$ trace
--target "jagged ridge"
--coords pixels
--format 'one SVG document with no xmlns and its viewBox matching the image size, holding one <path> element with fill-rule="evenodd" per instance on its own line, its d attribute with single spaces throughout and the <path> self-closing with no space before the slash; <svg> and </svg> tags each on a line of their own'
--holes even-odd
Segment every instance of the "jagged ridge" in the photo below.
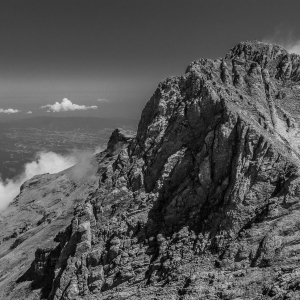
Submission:
<svg viewBox="0 0 300 300">
<path fill-rule="evenodd" d="M 68 196 L 75 204 L 74 215 L 56 237 L 51 247 L 40 247 L 31 263 L 14 274 L 14 278 L 21 287 L 12 292 L 13 282 L 6 282 L 4 297 L 14 299 L 26 294 L 26 299 L 42 298 L 57 299 L 269 299 L 297 299 L 300 295 L 299 291 L 300 270 L 298 266 L 300 245 L 299 226 L 299 143 L 300 57 L 287 51 L 280 46 L 255 42 L 238 43 L 223 59 L 213 60 L 201 59 L 190 64 L 183 76 L 169 78 L 161 83 L 143 110 L 136 137 L 127 136 L 118 130 L 113 133 L 106 150 L 95 158 L 95 183 L 76 200 L 71 196 L 84 188 L 79 184 Z M 20 205 L 31 187 L 25 186 L 15 205 Z M 12 252 L 22 248 L 22 240 Z"/>
</svg>

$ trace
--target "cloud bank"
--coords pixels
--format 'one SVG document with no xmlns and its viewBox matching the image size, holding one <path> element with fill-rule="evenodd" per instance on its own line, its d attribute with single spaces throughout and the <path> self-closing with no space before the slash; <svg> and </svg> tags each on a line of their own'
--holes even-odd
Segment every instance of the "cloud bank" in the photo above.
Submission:
<svg viewBox="0 0 300 300">
<path fill-rule="evenodd" d="M 2 113 L 11 114 L 21 112 L 19 110 L 10 108 L 8 109 L 4 109 L 0 108 L 0 113 Z"/>
<path fill-rule="evenodd" d="M 32 111 L 29 111 L 25 114 L 32 114 Z"/>
<path fill-rule="evenodd" d="M 64 98 L 61 103 L 57 102 L 54 105 L 48 104 L 44 106 L 41 106 L 41 109 L 47 109 L 47 112 L 53 112 L 70 111 L 81 110 L 96 109 L 99 107 L 95 106 L 89 106 L 74 104 L 68 99 L 66 98 Z"/>
<path fill-rule="evenodd" d="M 75 156 L 62 156 L 53 152 L 41 152 L 36 155 L 36 161 L 31 162 L 26 164 L 24 168 L 24 172 L 17 178 L 12 180 L 8 180 L 4 182 L 0 181 L 0 210 L 5 209 L 12 200 L 19 194 L 20 190 L 20 186 L 27 180 L 36 175 L 47 173 L 53 174 L 61 171 L 70 167 L 75 164 L 77 160 Z"/>
<path fill-rule="evenodd" d="M 48 173 L 53 174 L 57 173 L 73 166 L 69 173 L 70 178 L 73 180 L 79 180 L 85 176 L 92 166 L 91 159 L 94 155 L 106 149 L 106 146 L 98 146 L 94 151 L 90 150 L 73 150 L 71 154 L 66 156 L 63 156 L 53 152 L 38 152 L 34 161 L 27 163 L 24 167 L 24 172 L 16 178 L 2 182 L 0 176 L 0 211 L 6 208 L 11 201 L 19 194 L 21 185 L 26 181 L 36 175 Z"/>
</svg>

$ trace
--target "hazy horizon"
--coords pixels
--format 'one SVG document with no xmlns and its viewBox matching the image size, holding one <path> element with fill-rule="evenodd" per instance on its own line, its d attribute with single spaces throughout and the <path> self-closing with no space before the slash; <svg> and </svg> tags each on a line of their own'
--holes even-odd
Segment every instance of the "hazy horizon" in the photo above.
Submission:
<svg viewBox="0 0 300 300">
<path fill-rule="evenodd" d="M 119 117 L 139 119 L 144 106 L 155 90 L 159 82 L 167 77 L 182 74 L 189 63 L 199 58 L 213 58 L 222 57 L 238 42 L 248 40 L 258 40 L 278 43 L 295 52 L 300 52 L 300 30 L 298 18 L 300 3 L 295 0 L 282 1 L 276 0 L 254 1 L 247 2 L 247 11 L 239 0 L 217 1 L 191 0 L 185 1 L 173 0 L 171 6 L 169 1 L 143 1 L 137 0 L 117 1 L 91 0 L 87 2 L 62 0 L 45 1 L 31 0 L 24 1 L 4 0 L 0 4 L 0 47 L 1 51 L 0 60 L 1 71 L 0 86 L 0 119 L 19 118 L 29 115 L 75 115 L 105 117 Z M 71 101 L 63 106 L 64 99 Z"/>
<path fill-rule="evenodd" d="M 130 120 L 135 122 L 138 123 L 139 119 L 137 118 L 133 118 L 127 117 L 129 118 L 119 117 L 112 117 L 85 115 L 80 114 L 77 112 L 63 112 L 65 113 L 46 115 L 42 115 L 14 114 L 10 115 L 4 114 L 2 114 L 0 119 L 0 123 L 6 123 L 10 122 L 19 121 L 30 119 L 49 118 L 74 118 L 74 119 L 78 118 L 87 119 L 85 118 L 93 119 L 97 119 L 102 120 L 100 119 L 107 120 Z"/>
</svg>

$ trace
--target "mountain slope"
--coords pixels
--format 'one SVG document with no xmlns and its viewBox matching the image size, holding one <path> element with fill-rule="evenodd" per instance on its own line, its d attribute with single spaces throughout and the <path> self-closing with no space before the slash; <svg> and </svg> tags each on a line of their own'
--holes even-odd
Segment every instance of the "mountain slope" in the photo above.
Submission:
<svg viewBox="0 0 300 300">
<path fill-rule="evenodd" d="M 73 191 L 61 197 L 63 204 L 58 208 L 59 214 L 65 215 L 63 224 L 56 215 L 50 218 L 49 224 L 56 224 L 60 231 L 50 229 L 46 223 L 40 231 L 38 222 L 31 227 L 9 235 L 9 240 L 3 239 L 0 248 L 0 287 L 2 299 L 252 299 L 300 299 L 300 241 L 299 226 L 300 208 L 299 162 L 300 56 L 289 54 L 280 46 L 253 41 L 241 43 L 231 49 L 224 59 L 213 60 L 201 59 L 190 64 L 184 75 L 167 79 L 161 83 L 143 110 L 136 137 L 127 136 L 118 130 L 113 132 L 106 150 L 94 158 L 88 176 L 73 178 L 69 170 L 53 176 L 51 180 L 47 175 L 38 177 L 39 185 L 26 183 L 21 193 L 1 217 L 1 234 L 16 227 L 14 219 L 22 207 L 38 203 L 43 207 L 53 202 L 57 192 L 54 188 Z M 13 262 L 14 268 L 8 268 L 7 260 Z M 31 253 L 21 257 L 21 253 L 29 249 Z M 66 183 L 54 183 L 62 177 Z M 49 195 L 45 198 L 43 190 L 49 190 Z"/>
</svg>

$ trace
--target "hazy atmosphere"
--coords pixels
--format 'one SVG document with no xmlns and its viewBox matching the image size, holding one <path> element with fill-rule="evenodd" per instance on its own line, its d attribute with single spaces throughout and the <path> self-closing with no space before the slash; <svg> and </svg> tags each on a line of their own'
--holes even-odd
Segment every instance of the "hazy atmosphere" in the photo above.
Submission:
<svg viewBox="0 0 300 300">
<path fill-rule="evenodd" d="M 195 0 L 182 1 L 140 0 L 100 0 L 78 1 L 54 0 L 50 1 L 30 0 L 23 1 L 11 0 L 1 0 L 0 5 L 0 64 L 1 68 L 0 87 L 0 118 L 8 118 L 2 115 L 10 113 L 10 118 L 14 118 L 52 114 L 59 116 L 79 115 L 83 116 L 122 117 L 139 119 L 141 111 L 155 89 L 159 81 L 169 76 L 181 74 L 190 62 L 201 57 L 214 58 L 222 56 L 239 41 L 246 40 L 262 40 L 280 43 L 295 52 L 299 51 L 300 30 L 299 21 L 299 1 L 266 0 L 262 1 L 248 1 L 245 9 L 245 1 L 235 0 L 218 1 L 214 0 L 207 1 Z M 64 109 L 59 110 L 59 105 L 67 98 L 70 104 L 79 106 L 66 105 Z M 56 109 L 49 109 L 56 104 Z"/>
</svg>

